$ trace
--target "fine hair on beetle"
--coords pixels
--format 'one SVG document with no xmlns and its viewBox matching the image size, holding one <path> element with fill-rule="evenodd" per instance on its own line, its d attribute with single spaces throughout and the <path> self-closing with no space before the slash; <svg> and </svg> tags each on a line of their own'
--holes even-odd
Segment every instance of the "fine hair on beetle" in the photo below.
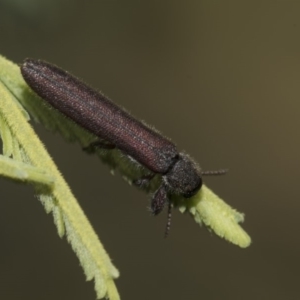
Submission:
<svg viewBox="0 0 300 300">
<path fill-rule="evenodd" d="M 167 194 L 175 194 L 187 198 L 194 196 L 202 188 L 202 175 L 218 175 L 225 174 L 228 170 L 202 171 L 198 165 L 188 154 L 178 151 L 174 143 L 146 124 L 136 119 L 105 96 L 90 87 L 66 71 L 44 61 L 33 59 L 26 59 L 21 66 L 21 72 L 26 82 L 33 91 L 53 107 L 82 127 L 97 136 L 100 140 L 91 144 L 88 148 L 97 147 L 107 149 L 112 149 L 116 148 L 129 157 L 136 161 L 148 171 L 147 175 L 134 181 L 135 185 L 142 187 L 148 185 L 156 174 L 161 175 L 161 183 L 151 198 L 151 210 L 154 215 L 159 214 L 168 203 L 168 216 L 165 237 L 170 229 L 172 205 Z"/>
</svg>

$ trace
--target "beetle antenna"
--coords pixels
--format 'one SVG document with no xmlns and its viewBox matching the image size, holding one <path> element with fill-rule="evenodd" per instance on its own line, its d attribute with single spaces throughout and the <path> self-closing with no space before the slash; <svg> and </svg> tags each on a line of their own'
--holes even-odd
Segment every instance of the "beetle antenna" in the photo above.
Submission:
<svg viewBox="0 0 300 300">
<path fill-rule="evenodd" d="M 168 214 L 166 228 L 164 237 L 167 238 L 169 234 L 171 225 L 172 209 L 172 204 L 170 200 L 168 202 Z"/>
<path fill-rule="evenodd" d="M 222 175 L 226 174 L 229 170 L 230 169 L 219 169 L 221 170 L 206 171 L 202 171 L 201 174 L 205 176 L 206 175 Z"/>
</svg>

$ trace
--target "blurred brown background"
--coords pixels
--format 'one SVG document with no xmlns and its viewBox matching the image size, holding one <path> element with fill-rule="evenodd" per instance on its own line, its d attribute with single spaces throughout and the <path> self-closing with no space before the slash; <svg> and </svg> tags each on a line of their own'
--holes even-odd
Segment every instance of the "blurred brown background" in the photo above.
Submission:
<svg viewBox="0 0 300 300">
<path fill-rule="evenodd" d="M 107 168 L 96 159 L 83 153 L 79 146 L 65 143 L 61 137 L 45 131 L 42 126 L 34 125 L 40 136 L 73 190 L 121 274 L 116 283 L 123 299 L 174 299 L 205 300 L 226 299 L 299 299 L 300 205 L 299 193 L 300 61 L 300 1 L 284 1 L 122 1 L 118 0 L 74 1 L 0 0 L 0 53 L 19 64 L 25 57 L 42 58 L 65 68 L 101 90 L 138 117 L 153 125 L 176 142 L 179 148 L 187 150 L 205 169 L 230 168 L 230 173 L 226 177 L 206 178 L 207 185 L 234 207 L 247 214 L 243 226 L 253 239 L 253 243 L 248 249 L 239 249 L 196 225 L 190 217 L 174 212 L 170 237 L 163 240 L 166 212 L 154 219 L 147 210 L 148 200 L 146 195 L 129 186 L 118 176 L 111 176 Z M 66 241 L 58 238 L 51 216 L 46 215 L 40 203 L 34 198 L 32 188 L 1 180 L 0 223 L 0 299 L 95 299 L 93 283 L 86 283 L 77 259 Z"/>
</svg>

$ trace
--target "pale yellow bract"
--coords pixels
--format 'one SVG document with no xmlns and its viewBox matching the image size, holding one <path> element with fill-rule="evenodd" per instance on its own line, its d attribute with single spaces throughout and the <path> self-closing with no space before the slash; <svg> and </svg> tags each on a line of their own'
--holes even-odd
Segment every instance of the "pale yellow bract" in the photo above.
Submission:
<svg viewBox="0 0 300 300">
<path fill-rule="evenodd" d="M 96 138 L 63 116 L 57 111 L 48 107 L 28 88 L 21 75 L 19 67 L 6 59 L 0 56 L 0 131 L 3 144 L 3 155 L 0 155 L 0 175 L 15 181 L 30 183 L 34 186 L 40 200 L 48 213 L 52 212 L 60 238 L 65 234 L 74 251 L 78 257 L 88 280 L 95 279 L 95 288 L 98 299 L 106 297 L 112 300 L 120 299 L 114 281 L 119 276 L 119 272 L 112 263 L 104 248 L 65 181 L 47 152 L 28 122 L 30 118 L 28 112 L 34 120 L 41 123 L 50 130 L 60 132 L 68 141 L 76 141 L 85 146 L 89 145 Z M 219 236 L 239 246 L 244 248 L 250 245 L 251 239 L 239 225 L 244 219 L 243 214 L 239 213 L 228 205 L 204 185 L 199 192 L 190 199 L 176 198 L 172 199 L 181 212 L 189 212 L 194 218 L 196 222 L 205 225 Z M 97 150 L 98 157 L 113 170 L 117 169 L 128 182 L 140 177 L 145 170 L 134 165 L 116 149 L 108 151 Z M 149 189 L 153 191 L 159 180 L 157 176 Z"/>
<path fill-rule="evenodd" d="M 214 233 L 230 242 L 243 248 L 248 247 L 251 243 L 251 238 L 242 228 L 239 224 L 244 221 L 244 214 L 240 213 L 231 207 L 215 194 L 207 187 L 203 185 L 200 191 L 193 197 L 185 201 L 181 201 L 179 205 L 179 209 L 182 213 L 188 211 L 194 218 L 197 223 L 201 225 L 203 224 L 213 231 Z"/>
<path fill-rule="evenodd" d="M 67 238 L 78 257 L 88 280 L 94 279 L 96 292 L 99 299 L 106 297 L 112 300 L 116 300 L 120 299 L 115 285 L 113 280 L 119 276 L 119 272 L 112 263 L 109 257 L 68 186 L 45 149 L 28 122 L 28 117 L 16 100 L 22 97 L 22 90 L 27 88 L 23 80 L 18 67 L 0 56 L 0 106 L 1 136 L 4 146 L 4 151 L 0 161 L 1 174 L 11 179 L 20 181 L 29 182 L 33 184 L 41 201 L 44 205 L 47 212 L 53 212 L 55 223 L 58 229 L 58 233 L 61 238 L 66 233 Z"/>
</svg>

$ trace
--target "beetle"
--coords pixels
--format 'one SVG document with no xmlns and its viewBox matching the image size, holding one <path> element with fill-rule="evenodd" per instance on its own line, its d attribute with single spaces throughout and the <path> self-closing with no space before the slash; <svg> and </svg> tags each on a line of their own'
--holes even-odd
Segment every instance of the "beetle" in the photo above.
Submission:
<svg viewBox="0 0 300 300">
<path fill-rule="evenodd" d="M 178 151 L 174 143 L 144 123 L 136 119 L 101 93 L 96 91 L 72 75 L 56 66 L 41 60 L 26 58 L 21 67 L 21 73 L 26 82 L 35 93 L 45 100 L 53 107 L 82 127 L 101 139 L 92 146 L 108 148 L 117 148 L 147 169 L 151 173 L 133 182 L 138 186 L 143 186 L 148 184 L 156 174 L 160 174 L 162 179 L 160 185 L 153 195 L 151 201 L 151 210 L 154 215 L 159 214 L 168 202 L 168 217 L 166 234 L 170 228 L 172 203 L 168 198 L 168 194 L 174 194 L 189 198 L 195 195 L 202 186 L 202 175 L 218 175 L 225 174 L 227 170 L 207 171 L 202 171 L 199 166 L 188 154 Z"/>
</svg>

